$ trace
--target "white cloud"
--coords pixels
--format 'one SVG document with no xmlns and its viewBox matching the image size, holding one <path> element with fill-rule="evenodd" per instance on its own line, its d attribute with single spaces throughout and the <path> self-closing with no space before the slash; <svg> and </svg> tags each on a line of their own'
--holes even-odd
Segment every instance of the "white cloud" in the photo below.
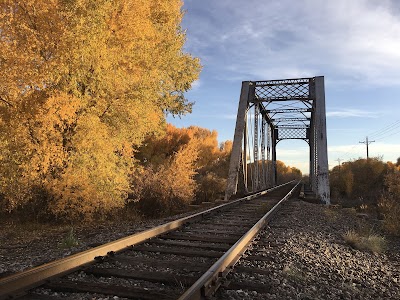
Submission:
<svg viewBox="0 0 400 300">
<path fill-rule="evenodd" d="M 202 118 L 219 119 L 232 120 L 236 120 L 237 116 L 236 114 L 226 114 L 228 113 L 222 114 L 213 114 L 205 113 L 201 114 L 201 113 L 197 116 Z"/>
<path fill-rule="evenodd" d="M 330 160 L 330 165 L 334 164 L 334 160 L 339 158 L 342 162 L 360 158 L 366 158 L 366 146 L 363 144 L 356 144 L 354 145 L 346 145 L 332 146 L 328 146 L 328 156 Z M 383 157 L 383 161 L 391 161 L 395 162 L 400 155 L 400 144 L 386 143 L 376 142 L 369 145 L 369 153 L 370 157 Z"/>
<path fill-rule="evenodd" d="M 204 91 L 203 99 L 199 97 L 197 118 L 203 122 L 203 126 L 209 126 L 212 117 L 216 121 L 211 123 L 225 136 L 229 138 L 233 136 L 240 82 L 244 80 L 259 80 L 318 76 L 323 74 L 325 78 L 328 104 L 335 103 L 327 109 L 328 123 L 328 139 L 329 145 L 328 152 L 330 167 L 337 165 L 336 159 L 355 159 L 366 155 L 365 145 L 357 143 L 369 132 L 375 132 L 382 123 L 378 118 L 386 117 L 385 122 L 393 122 L 398 110 L 397 98 L 400 81 L 400 1 L 394 0 L 338 0 L 334 1 L 302 0 L 259 1 L 255 0 L 204 0 L 200 1 L 186 0 L 185 7 L 188 11 L 183 26 L 188 29 L 186 50 L 201 58 L 203 66 L 202 85 L 198 92 Z M 279 142 L 277 154 L 279 159 L 308 172 L 308 148 L 286 151 Z M 384 154 L 384 160 L 393 160 L 400 156 L 400 145 L 379 144 L 380 140 L 370 145 L 370 154 L 374 156 Z M 348 142 L 356 145 L 339 145 Z M 391 136 L 392 144 L 397 141 Z M 232 95 L 234 89 L 237 94 Z"/>
<path fill-rule="evenodd" d="M 400 19 L 395 8 L 396 3 L 391 1 L 344 0 L 330 1 L 309 0 L 295 1 L 287 0 L 262 2 L 254 0 L 220 1 L 205 0 L 200 3 L 192 2 L 188 6 L 194 8 L 193 15 L 189 9 L 185 23 L 190 27 L 188 34 L 188 49 L 194 53 L 206 58 L 207 63 L 212 63 L 221 72 L 228 72 L 233 77 L 267 79 L 324 75 L 335 78 L 334 82 L 344 82 L 348 84 L 361 83 L 378 85 L 398 85 L 400 81 Z"/>
<path fill-rule="evenodd" d="M 343 109 L 339 110 L 335 110 L 331 111 L 328 110 L 326 114 L 327 117 L 346 118 L 352 117 L 351 118 L 357 117 L 366 118 L 377 118 L 380 116 L 376 113 L 378 112 L 360 110 L 358 109 Z"/>
<path fill-rule="evenodd" d="M 400 156 L 400 145 L 398 144 L 393 144 L 376 142 L 376 143 L 371 144 L 369 148 L 370 150 L 370 155 L 373 156 L 379 156 L 377 157 L 383 156 L 383 160 L 386 161 L 391 161 L 395 162 Z"/>
<path fill-rule="evenodd" d="M 303 160 L 305 156 L 307 159 L 309 154 L 309 147 L 300 147 L 302 148 L 290 149 L 280 149 L 280 147 L 277 151 L 277 153 L 280 157 L 293 158 L 301 158 L 301 160 Z"/>
<path fill-rule="evenodd" d="M 191 86 L 191 90 L 196 90 L 200 88 L 201 84 L 201 82 L 199 78 L 198 80 L 196 80 L 193 82 Z"/>
<path fill-rule="evenodd" d="M 237 116 L 236 114 L 219 114 L 221 115 L 217 115 L 213 117 L 219 118 L 231 120 L 236 120 Z"/>
<path fill-rule="evenodd" d="M 358 154 L 362 151 L 363 151 L 365 146 L 356 144 L 354 145 L 344 145 L 328 146 L 328 153 L 332 154 L 329 156 L 346 155 L 350 154 L 353 155 Z"/>
</svg>

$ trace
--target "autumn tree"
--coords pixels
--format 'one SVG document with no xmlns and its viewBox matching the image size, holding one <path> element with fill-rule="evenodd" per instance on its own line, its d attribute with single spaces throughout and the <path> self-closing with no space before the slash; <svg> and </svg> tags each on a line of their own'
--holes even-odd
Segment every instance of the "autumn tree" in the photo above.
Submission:
<svg viewBox="0 0 400 300">
<path fill-rule="evenodd" d="M 196 202 L 213 201 L 224 196 L 229 168 L 229 163 L 232 147 L 232 142 L 228 140 L 218 145 L 217 132 L 197 127 L 188 127 L 193 130 L 199 146 L 199 158 L 197 162 L 197 173 L 195 178 L 198 185 L 196 193 Z"/>
<path fill-rule="evenodd" d="M 28 207 L 40 199 L 46 202 L 46 209 L 56 216 L 74 218 L 86 217 L 122 206 L 131 188 L 130 174 L 138 167 L 132 154 L 141 144 L 147 134 L 161 132 L 165 124 L 165 113 L 182 114 L 191 111 L 191 104 L 183 96 L 197 78 L 200 68 L 198 60 L 181 50 L 186 37 L 180 26 L 182 15 L 180 0 L 48 0 L 2 0 L 0 4 L 0 128 L 0 190 L 3 208 L 11 211 L 24 206 Z"/>
<path fill-rule="evenodd" d="M 137 205 L 140 211 L 147 216 L 155 217 L 168 215 L 177 210 L 184 208 L 193 201 L 197 185 L 194 179 L 195 171 L 194 165 L 198 153 L 194 143 L 189 143 L 183 145 L 174 153 L 163 161 L 159 161 L 155 164 L 147 163 L 145 167 L 140 168 L 136 168 L 132 175 L 132 193 L 130 201 Z"/>
<path fill-rule="evenodd" d="M 196 170 L 195 164 L 198 157 L 198 148 L 192 132 L 186 128 L 179 129 L 169 123 L 164 134 L 150 134 L 145 138 L 144 142 L 135 155 L 141 165 L 133 174 L 132 181 L 132 200 L 137 203 L 140 210 L 145 214 L 149 216 L 157 216 L 166 215 L 177 209 L 184 207 L 192 201 L 194 197 L 196 188 L 196 184 L 194 177 Z"/>
<path fill-rule="evenodd" d="M 356 200 L 362 203 L 371 203 L 376 204 L 377 200 L 382 192 L 383 185 L 385 176 L 389 170 L 393 168 L 394 164 L 384 163 L 380 158 L 371 158 L 369 159 L 360 159 L 343 163 L 340 167 L 338 166 L 334 167 L 330 172 L 331 192 L 332 196 L 354 201 Z"/>
<path fill-rule="evenodd" d="M 135 174 L 133 182 L 133 201 L 137 202 L 141 211 L 148 215 L 164 215 L 193 202 L 212 201 L 223 194 L 225 190 L 231 147 L 232 143 L 228 141 L 218 146 L 217 132 L 195 126 L 191 126 L 187 128 L 178 128 L 168 123 L 165 134 L 152 134 L 147 137 L 135 156 L 143 167 L 142 171 Z"/>
<path fill-rule="evenodd" d="M 379 158 L 371 158 L 367 159 L 359 159 L 352 161 L 346 162 L 339 166 L 334 167 L 330 172 L 331 195 L 335 200 L 339 200 L 343 205 L 357 207 L 366 207 L 370 212 L 379 214 L 383 219 L 383 226 L 389 233 L 400 235 L 400 166 L 396 163 L 388 162 L 384 162 Z"/>
<path fill-rule="evenodd" d="M 388 172 L 385 176 L 384 181 L 384 189 L 382 194 L 379 200 L 379 208 L 384 218 L 384 226 L 387 231 L 392 234 L 400 235 L 400 166 L 394 165 Z"/>
<path fill-rule="evenodd" d="M 299 180 L 302 178 L 302 174 L 301 170 L 295 167 L 287 166 L 283 161 L 277 160 L 276 162 L 276 166 L 277 184 L 281 184 L 286 183 L 293 180 Z M 271 187 L 272 181 L 272 175 L 273 177 L 272 170 L 273 164 L 271 160 L 265 161 L 264 166 L 260 159 L 258 162 L 258 167 L 259 173 L 264 167 L 268 169 L 270 173 L 267 176 L 267 187 Z M 252 187 L 255 168 L 254 169 L 255 164 L 252 162 L 247 164 L 247 170 L 248 174 L 247 179 L 247 186 Z"/>
<path fill-rule="evenodd" d="M 289 181 L 302 178 L 302 173 L 298 168 L 294 167 L 286 166 L 284 162 L 277 160 L 276 165 L 277 170 L 278 184 L 289 182 Z"/>
</svg>

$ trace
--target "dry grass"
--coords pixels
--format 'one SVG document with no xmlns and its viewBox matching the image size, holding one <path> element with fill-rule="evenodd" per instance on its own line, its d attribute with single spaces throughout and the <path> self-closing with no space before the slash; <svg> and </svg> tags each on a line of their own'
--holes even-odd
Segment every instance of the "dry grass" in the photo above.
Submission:
<svg viewBox="0 0 400 300">
<path fill-rule="evenodd" d="M 371 251 L 375 253 L 381 253 L 385 252 L 386 248 L 386 242 L 385 238 L 377 234 L 362 235 L 353 230 L 350 230 L 345 233 L 343 237 L 347 244 L 356 249 L 363 250 L 367 250 Z"/>
<path fill-rule="evenodd" d="M 273 207 L 270 203 L 263 203 L 260 208 L 260 211 L 265 214 Z"/>
<path fill-rule="evenodd" d="M 77 238 L 73 229 L 74 228 L 70 228 L 69 232 L 68 233 L 65 237 L 61 242 L 60 247 L 62 248 L 66 248 L 68 249 L 79 245 L 79 242 Z"/>
<path fill-rule="evenodd" d="M 288 277 L 297 282 L 306 280 L 306 276 L 302 271 L 291 264 L 289 265 L 285 265 L 282 271 L 284 271 L 282 272 L 288 276 Z"/>
<path fill-rule="evenodd" d="M 326 219 L 333 222 L 337 220 L 339 215 L 338 210 L 331 207 L 328 207 L 324 209 L 324 212 Z"/>
<path fill-rule="evenodd" d="M 384 222 L 383 224 L 386 231 L 391 234 L 395 235 L 400 236 L 400 201 L 394 197 L 386 196 L 382 196 L 379 202 L 379 208 L 384 217 Z"/>
<path fill-rule="evenodd" d="M 342 211 L 343 213 L 348 215 L 349 216 L 355 216 L 357 213 L 357 211 L 355 207 L 352 207 L 348 208 L 343 208 Z"/>
</svg>

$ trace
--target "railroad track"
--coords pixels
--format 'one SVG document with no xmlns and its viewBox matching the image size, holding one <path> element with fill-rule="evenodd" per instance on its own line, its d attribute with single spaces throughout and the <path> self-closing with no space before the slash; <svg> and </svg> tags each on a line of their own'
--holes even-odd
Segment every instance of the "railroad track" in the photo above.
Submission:
<svg viewBox="0 0 400 300">
<path fill-rule="evenodd" d="M 66 299 L 99 299 L 109 296 L 121 299 L 203 299 L 213 294 L 224 281 L 224 279 L 264 225 L 296 189 L 299 183 L 289 182 L 289 183 L 194 214 L 118 240 L 27 271 L 4 278 L 0 280 L 0 300 L 17 298 L 34 300 L 39 299 L 47 300 Z"/>
</svg>

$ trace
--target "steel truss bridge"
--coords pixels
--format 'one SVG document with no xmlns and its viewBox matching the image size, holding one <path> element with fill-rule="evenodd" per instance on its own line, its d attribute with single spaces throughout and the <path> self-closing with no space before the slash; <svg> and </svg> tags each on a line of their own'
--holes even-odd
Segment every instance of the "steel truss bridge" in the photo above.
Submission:
<svg viewBox="0 0 400 300">
<path fill-rule="evenodd" d="M 309 177 L 311 190 L 322 203 L 329 204 L 330 200 L 328 169 L 324 76 L 317 77 L 260 81 L 243 81 L 242 85 L 235 130 L 225 199 L 229 198 L 235 194 L 244 194 L 253 193 L 277 185 L 276 147 L 279 141 L 290 139 L 305 140 L 309 146 L 310 168 Z"/>
</svg>

